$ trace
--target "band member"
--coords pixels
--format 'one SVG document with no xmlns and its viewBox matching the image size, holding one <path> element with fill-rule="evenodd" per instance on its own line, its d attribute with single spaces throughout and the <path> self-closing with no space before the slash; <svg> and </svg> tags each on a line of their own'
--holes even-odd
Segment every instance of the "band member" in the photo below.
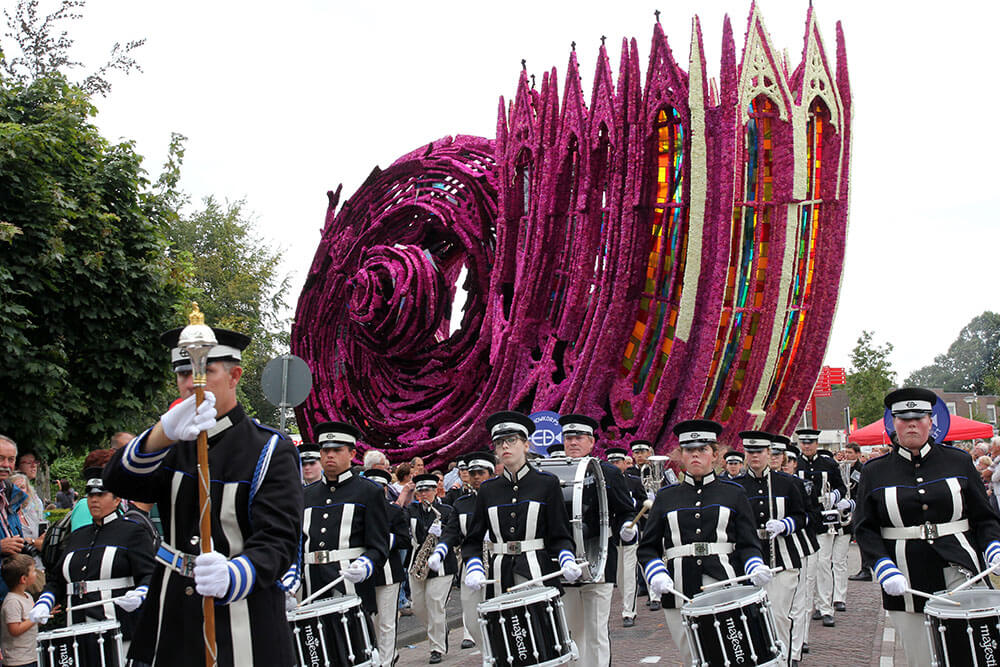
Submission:
<svg viewBox="0 0 1000 667">
<path fill-rule="evenodd" d="M 610 664 L 610 649 L 609 626 L 611 600 L 618 570 L 617 547 L 620 540 L 631 542 L 638 537 L 638 528 L 627 526 L 636 513 L 635 505 L 621 470 L 602 460 L 601 465 L 605 483 L 610 524 L 605 571 L 600 583 L 578 583 L 566 587 L 563 600 L 569 630 L 579 649 L 579 663 L 583 665 L 605 666 Z M 590 456 L 593 450 L 598 422 L 586 415 L 568 414 L 560 417 L 559 421 L 562 426 L 563 443 L 568 457 L 574 459 Z M 596 578 L 601 573 L 593 573 Z"/>
<path fill-rule="evenodd" d="M 675 587 L 689 598 L 700 592 L 703 584 L 748 574 L 755 585 L 764 587 L 771 579 L 771 572 L 764 564 L 751 509 L 744 488 L 732 482 L 717 479 L 713 469 L 718 436 L 722 430 L 721 424 L 707 420 L 689 420 L 678 423 L 672 431 L 678 438 L 684 472 L 684 482 L 662 488 L 657 494 L 639 544 L 638 558 L 650 590 L 662 593 L 667 626 L 683 660 L 689 665 L 694 658 L 685 634 L 680 615 L 681 600 L 671 593 Z"/>
<path fill-rule="evenodd" d="M 815 559 L 819 549 L 819 544 L 815 534 L 817 525 L 821 527 L 821 517 L 819 508 L 813 505 L 810 497 L 805 488 L 805 482 L 797 476 L 797 466 L 800 450 L 785 436 L 775 434 L 772 438 L 772 449 L 771 468 L 777 470 L 782 470 L 791 477 L 803 499 L 805 507 L 806 526 L 792 535 L 802 556 L 802 565 L 798 572 L 790 613 L 791 621 L 791 644 L 789 652 L 790 664 L 797 664 L 802 658 L 802 653 L 808 653 L 809 616 L 812 610 L 812 596 L 806 584 L 809 562 Z"/>
<path fill-rule="evenodd" d="M 855 533 L 864 560 L 870 563 L 883 590 L 882 602 L 902 640 L 910 666 L 932 664 L 923 616 L 924 598 L 907 593 L 910 588 L 929 593 L 952 588 L 969 574 L 1000 563 L 1000 519 L 991 511 L 983 483 L 966 451 L 936 443 L 931 437 L 933 404 L 939 400 L 933 392 L 920 388 L 902 388 L 887 395 L 883 403 L 891 412 L 895 432 L 892 452 L 869 461 L 863 468 L 854 518 Z"/>
<path fill-rule="evenodd" d="M 490 572 L 495 581 L 487 589 L 487 598 L 495 597 L 516 583 L 550 574 L 561 569 L 564 580 L 573 582 L 583 573 L 575 558 L 569 520 L 559 480 L 555 475 L 534 469 L 528 462 L 529 438 L 536 428 L 534 422 L 527 416 L 511 410 L 492 414 L 485 422 L 499 463 L 504 467 L 501 474 L 481 484 L 470 526 L 463 542 L 461 552 L 466 565 L 465 584 L 474 590 L 482 589 L 485 584 L 486 576 L 482 559 L 484 537 L 489 539 Z"/>
<path fill-rule="evenodd" d="M 28 615 L 33 623 L 46 623 L 56 603 L 67 597 L 71 624 L 113 619 L 119 622 L 125 642 L 131 641 L 139 614 L 138 610 L 145 600 L 154 566 L 153 545 L 145 529 L 138 524 L 121 518 L 119 511 L 120 499 L 105 489 L 100 468 L 85 469 L 87 503 L 93 522 L 70 533 L 62 560 L 57 567 L 49 569 L 45 589 Z M 95 636 L 83 639 L 84 664 L 104 664 Z M 106 599 L 105 604 L 73 612 L 75 606 Z"/>
<path fill-rule="evenodd" d="M 846 597 L 849 547 L 852 539 L 851 516 L 855 503 L 856 488 L 852 489 L 853 493 L 848 493 L 850 482 L 849 465 L 845 469 L 829 449 L 818 449 L 817 454 L 834 462 L 845 488 L 844 497 L 836 504 L 839 514 L 838 521 L 827 526 L 826 534 L 832 535 L 831 558 L 831 569 L 821 568 L 817 570 L 817 591 L 823 607 L 837 612 L 846 611 Z M 840 509 L 848 505 L 848 509 Z M 824 562 L 821 555 L 820 562 Z"/>
<path fill-rule="evenodd" d="M 383 566 L 376 569 L 374 580 L 377 614 L 375 621 L 378 652 L 382 667 L 390 667 L 397 659 L 396 645 L 399 590 L 406 573 L 402 555 L 410 544 L 409 525 L 405 511 L 395 503 L 386 498 L 387 521 L 389 530 L 388 541 L 388 556 Z M 366 478 L 385 488 L 392 482 L 392 475 L 383 469 L 372 468 L 363 473 Z"/>
<path fill-rule="evenodd" d="M 624 627 L 632 627 L 635 623 L 637 594 L 636 574 L 637 570 L 637 561 L 638 533 L 629 540 L 621 540 L 618 546 L 618 560 L 617 581 L 621 584 L 623 602 L 622 617 Z M 622 471 L 628 488 L 636 508 L 641 507 L 647 498 L 646 491 L 639 477 L 626 473 L 630 468 L 626 461 L 626 450 L 622 448 L 608 448 L 605 452 L 607 461 Z M 637 526 L 637 532 L 641 532 L 645 516 Z"/>
<path fill-rule="evenodd" d="M 851 498 L 856 500 L 863 465 L 861 459 L 861 447 L 856 443 L 851 442 L 844 451 L 844 455 L 845 461 L 851 462 L 850 475 L 851 484 L 850 486 Z M 872 575 L 870 565 L 863 561 L 858 572 L 846 578 L 850 581 L 872 581 Z M 853 535 L 853 516 L 850 529 Z"/>
<path fill-rule="evenodd" d="M 443 527 L 454 510 L 450 506 L 442 504 L 437 497 L 438 477 L 429 473 L 415 476 L 415 501 L 406 507 L 411 537 L 411 554 L 408 565 L 412 608 L 415 615 L 426 627 L 431 650 L 429 664 L 441 663 L 443 654 L 447 652 L 447 640 L 448 628 L 445 608 L 452 580 L 458 569 L 456 558 L 452 550 L 446 550 L 441 567 L 437 571 L 429 566 L 439 539 L 443 532 Z"/>
<path fill-rule="evenodd" d="M 648 440 L 638 439 L 630 442 L 630 447 L 634 461 L 634 465 L 627 471 L 637 477 L 642 478 L 641 472 L 642 466 L 646 465 L 649 457 L 653 452 L 652 444 Z"/>
<path fill-rule="evenodd" d="M 345 579 L 319 598 L 331 597 L 337 593 L 360 596 L 364 610 L 371 614 L 377 613 L 374 573 L 383 566 L 388 554 L 389 532 L 384 490 L 380 485 L 354 472 L 352 462 L 362 432 L 352 425 L 340 422 L 324 422 L 314 426 L 314 434 L 321 450 L 322 478 L 305 489 L 305 506 L 302 525 L 302 549 L 304 568 L 304 596 L 308 597 L 342 575 Z"/>
<path fill-rule="evenodd" d="M 158 505 L 164 533 L 143 611 L 138 621 L 129 657 L 143 662 L 169 666 L 204 662 L 206 648 L 194 638 L 203 637 L 203 596 L 216 597 L 215 619 L 218 665 L 289 664 L 294 661 L 292 641 L 284 610 L 284 592 L 276 581 L 296 560 L 302 516 L 302 488 L 297 449 L 279 432 L 265 427 L 246 415 L 235 394 L 243 372 L 239 359 L 250 338 L 234 332 L 213 328 L 218 344 L 208 352 L 204 403 L 196 409 L 190 360 L 178 344 L 180 328 L 164 334 L 161 339 L 170 349 L 181 400 L 163 415 L 158 423 L 115 452 L 104 471 L 104 487 L 117 496 Z M 196 435 L 207 430 L 211 484 L 212 552 L 195 556 L 200 550 Z"/>
<path fill-rule="evenodd" d="M 456 460 L 456 468 L 461 484 L 452 488 L 447 489 L 441 501 L 445 504 L 454 507 L 455 501 L 459 498 L 469 493 L 470 485 L 466 457 L 463 455 Z"/>
<path fill-rule="evenodd" d="M 562 442 L 556 442 L 551 445 L 547 446 L 546 450 L 548 458 L 557 458 L 566 456 L 565 447 Z"/>
<path fill-rule="evenodd" d="M 323 470 L 320 461 L 320 448 L 318 444 L 312 443 L 302 443 L 298 448 L 300 458 L 302 474 L 303 486 L 307 486 L 319 480 L 323 474 Z"/>
<path fill-rule="evenodd" d="M 448 553 L 455 546 L 461 545 L 471 524 L 480 487 L 483 482 L 493 476 L 496 458 L 491 452 L 480 451 L 468 454 L 463 459 L 468 474 L 469 492 L 455 501 L 454 510 L 445 526 L 439 543 L 429 561 L 429 567 L 437 571 L 441 570 Z M 459 581 L 463 582 L 460 589 L 464 629 L 471 636 L 469 645 L 463 638 L 462 649 L 469 648 L 481 644 L 481 631 L 478 619 L 477 604 L 484 600 L 483 590 L 474 590 L 463 583 L 468 573 L 464 560 Z"/>
<path fill-rule="evenodd" d="M 783 659 L 787 659 L 792 645 L 791 632 L 791 612 L 795 590 L 803 562 L 803 554 L 794 534 L 805 529 L 806 519 L 804 499 L 794 478 L 770 466 L 772 435 L 762 431 L 745 431 L 739 433 L 746 456 L 746 473 L 734 481 L 746 490 L 765 560 L 770 566 L 783 568 L 767 585 L 767 593 L 771 602 L 776 633 L 783 646 Z"/>
<path fill-rule="evenodd" d="M 823 456 L 818 453 L 819 430 L 799 428 L 796 432 L 801 453 L 798 463 L 798 474 L 804 481 L 814 504 L 828 514 L 822 515 L 822 525 L 816 527 L 816 533 L 820 548 L 816 558 L 810 561 L 807 573 L 807 585 L 812 596 L 813 619 L 821 619 L 824 626 L 835 627 L 834 612 L 832 603 L 834 543 L 838 533 L 839 519 L 838 512 L 851 510 L 853 503 L 845 499 L 846 489 L 837 464 L 831 457 Z"/>
<path fill-rule="evenodd" d="M 724 455 L 725 469 L 719 476 L 720 479 L 729 480 L 734 480 L 744 474 L 744 467 L 745 455 L 743 451 L 731 450 Z"/>
</svg>

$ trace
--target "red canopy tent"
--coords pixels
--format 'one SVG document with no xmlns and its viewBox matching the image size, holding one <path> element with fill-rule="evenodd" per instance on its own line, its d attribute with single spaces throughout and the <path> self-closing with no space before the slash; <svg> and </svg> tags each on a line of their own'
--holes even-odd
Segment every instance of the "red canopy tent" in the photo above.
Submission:
<svg viewBox="0 0 1000 667">
<path fill-rule="evenodd" d="M 949 428 L 945 441 L 969 440 L 976 438 L 993 438 L 993 425 L 976 421 L 956 415 L 951 415 Z M 849 441 L 862 445 L 887 445 L 891 443 L 885 430 L 883 421 L 879 420 L 853 432 L 849 436 Z"/>
</svg>

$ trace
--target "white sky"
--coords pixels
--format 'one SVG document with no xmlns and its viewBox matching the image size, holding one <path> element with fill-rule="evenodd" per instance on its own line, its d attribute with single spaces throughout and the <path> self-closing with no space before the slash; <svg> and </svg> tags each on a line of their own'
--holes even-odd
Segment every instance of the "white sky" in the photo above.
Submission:
<svg viewBox="0 0 1000 667">
<path fill-rule="evenodd" d="M 676 58 L 686 68 L 692 15 L 700 14 L 709 70 L 717 74 L 723 14 L 731 13 L 739 59 L 750 3 L 675 0 L 649 3 L 577 2 L 347 2 L 343 0 L 274 2 L 93 0 L 72 30 L 80 57 L 96 67 L 113 41 L 148 38 L 137 54 L 145 72 L 115 79 L 111 96 L 101 101 L 98 123 L 108 138 L 134 139 L 152 175 L 158 174 L 172 130 L 189 137 L 181 186 L 197 198 L 214 193 L 220 199 L 244 199 L 258 217 L 260 234 L 285 248 L 287 271 L 292 274 L 292 308 L 316 249 L 326 207 L 326 192 L 342 182 L 349 198 L 375 165 L 386 166 L 401 155 L 440 136 L 459 133 L 494 137 L 499 96 L 513 97 L 522 57 L 539 81 L 545 68 L 558 67 L 561 91 L 571 41 L 576 41 L 585 92 L 589 94 L 600 36 L 606 34 L 615 70 L 621 37 L 636 37 L 645 64 L 657 7 Z M 835 60 L 835 21 L 844 22 L 855 109 L 851 217 L 843 286 L 826 364 L 843 367 L 862 329 L 874 330 L 878 342 L 892 341 L 900 380 L 944 351 L 967 321 L 987 309 L 997 310 L 998 135 L 991 120 L 1000 108 L 996 77 L 999 6 L 966 0 L 906 3 L 906 14 L 893 13 L 899 3 L 846 0 L 815 0 L 827 54 Z M 800 61 L 807 1 L 764 0 L 760 5 L 774 44 Z"/>
</svg>

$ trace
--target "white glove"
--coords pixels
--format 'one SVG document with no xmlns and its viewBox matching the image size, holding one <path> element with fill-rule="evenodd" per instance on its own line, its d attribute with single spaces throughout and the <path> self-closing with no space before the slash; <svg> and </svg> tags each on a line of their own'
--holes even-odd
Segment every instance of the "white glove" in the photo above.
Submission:
<svg viewBox="0 0 1000 667">
<path fill-rule="evenodd" d="M 652 500 L 650 501 L 655 501 L 656 492 L 652 491 L 648 491 L 647 494 L 647 499 Z"/>
<path fill-rule="evenodd" d="M 563 577 L 567 583 L 572 583 L 579 579 L 582 575 L 582 569 L 571 552 L 566 551 L 562 551 L 559 558 L 563 573 Z"/>
<path fill-rule="evenodd" d="M 670 575 L 665 572 L 659 572 L 653 576 L 648 583 L 648 588 L 650 593 L 661 596 L 670 593 L 675 585 Z"/>
<path fill-rule="evenodd" d="M 478 569 L 469 571 L 464 580 L 464 584 L 470 589 L 474 591 L 478 591 L 482 589 L 486 581 L 485 573 Z"/>
<path fill-rule="evenodd" d="M 195 560 L 194 577 L 197 592 L 205 597 L 224 598 L 229 590 L 230 582 L 228 563 L 228 559 L 219 552 L 212 551 L 197 556 Z"/>
<path fill-rule="evenodd" d="M 904 575 L 900 573 L 886 577 L 881 583 L 884 590 L 888 595 L 899 596 L 903 595 L 909 587 L 908 583 Z"/>
<path fill-rule="evenodd" d="M 428 559 L 427 564 L 429 569 L 440 574 L 443 569 L 443 561 L 439 553 L 435 552 Z"/>
<path fill-rule="evenodd" d="M 133 589 L 128 591 L 122 598 L 115 600 L 115 604 L 125 612 L 133 612 L 141 606 L 145 598 L 145 593 L 141 591 Z"/>
<path fill-rule="evenodd" d="M 636 527 L 630 525 L 631 522 L 624 524 L 620 530 L 619 535 L 623 542 L 631 542 L 636 536 L 638 531 Z"/>
<path fill-rule="evenodd" d="M 748 574 L 750 574 L 750 579 L 753 584 L 759 587 L 762 587 L 772 580 L 773 574 L 771 570 L 765 566 L 759 565 L 751 570 Z"/>
<path fill-rule="evenodd" d="M 294 611 L 298 606 L 298 601 L 294 594 L 286 592 L 285 597 L 285 606 L 286 612 Z"/>
<path fill-rule="evenodd" d="M 765 525 L 765 530 L 767 531 L 769 540 L 783 533 L 786 527 L 782 521 L 775 519 L 769 519 Z"/>
<path fill-rule="evenodd" d="M 368 578 L 368 571 L 364 562 L 360 558 L 351 562 L 348 567 L 341 571 L 341 573 L 347 581 L 353 584 L 357 584 Z"/>
<path fill-rule="evenodd" d="M 843 499 L 836 503 L 836 509 L 837 509 L 843 512 L 850 511 L 852 508 L 852 504 L 850 500 L 846 499 Z"/>
<path fill-rule="evenodd" d="M 198 433 L 209 429 L 214 426 L 216 421 L 215 396 L 211 391 L 205 391 L 202 404 L 196 408 L 196 398 L 193 394 L 161 415 L 160 421 L 165 435 L 170 441 L 191 441 L 197 439 Z"/>
<path fill-rule="evenodd" d="M 36 624 L 43 625 L 47 623 L 50 617 L 51 611 L 47 605 L 43 604 L 35 604 L 29 612 L 28 615 L 28 620 Z"/>
<path fill-rule="evenodd" d="M 428 533 L 437 537 L 440 537 L 442 533 L 442 527 L 440 523 L 435 522 L 431 524 L 431 525 L 428 529 Z"/>
<path fill-rule="evenodd" d="M 829 492 L 821 501 L 824 505 L 832 508 L 837 504 L 838 500 L 838 496 L 833 492 Z"/>
</svg>

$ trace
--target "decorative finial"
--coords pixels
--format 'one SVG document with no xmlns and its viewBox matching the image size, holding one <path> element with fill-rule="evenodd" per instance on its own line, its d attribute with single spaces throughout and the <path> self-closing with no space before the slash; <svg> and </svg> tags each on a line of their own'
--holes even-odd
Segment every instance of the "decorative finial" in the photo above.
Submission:
<svg viewBox="0 0 1000 667">
<path fill-rule="evenodd" d="M 604 35 L 602 35 L 600 39 L 601 39 L 601 43 L 603 47 L 604 46 L 606 41 L 606 36 Z"/>
<path fill-rule="evenodd" d="M 576 43 L 577 42 L 573 41 L 571 43 L 571 50 L 575 52 Z"/>
<path fill-rule="evenodd" d="M 662 13 L 658 9 L 654 11 L 655 19 L 656 17 L 656 22 L 659 23 L 660 21 L 660 14 Z"/>
<path fill-rule="evenodd" d="M 204 313 L 200 310 L 197 302 L 192 302 L 192 309 L 188 316 L 190 325 L 204 325 L 205 321 Z"/>
<path fill-rule="evenodd" d="M 531 75 L 530 76 L 531 84 L 531 88 L 534 89 L 535 87 L 535 75 L 533 74 Z"/>
<path fill-rule="evenodd" d="M 526 59 L 522 59 L 521 61 L 522 69 L 525 70 L 526 70 Z"/>
</svg>

